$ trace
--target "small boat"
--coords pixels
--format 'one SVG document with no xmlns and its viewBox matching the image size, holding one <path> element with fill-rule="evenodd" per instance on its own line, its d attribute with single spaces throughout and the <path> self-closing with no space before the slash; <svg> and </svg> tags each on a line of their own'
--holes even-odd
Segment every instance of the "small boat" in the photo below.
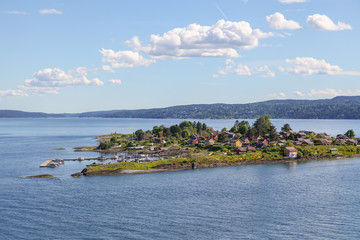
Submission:
<svg viewBox="0 0 360 240">
<path fill-rule="evenodd" d="M 99 156 L 98 159 L 99 161 L 103 161 L 107 160 L 107 157 L 103 155 L 101 156 Z"/>
<path fill-rule="evenodd" d="M 84 161 L 85 160 L 83 156 L 82 158 L 81 155 L 78 159 L 78 161 Z"/>
</svg>

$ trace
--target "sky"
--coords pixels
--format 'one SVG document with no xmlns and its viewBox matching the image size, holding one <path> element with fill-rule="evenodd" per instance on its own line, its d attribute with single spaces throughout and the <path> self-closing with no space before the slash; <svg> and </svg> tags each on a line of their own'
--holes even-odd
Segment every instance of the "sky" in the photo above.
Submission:
<svg viewBox="0 0 360 240">
<path fill-rule="evenodd" d="M 316 99 L 331 98 L 341 95 L 360 95 L 360 1 L 356 0 L 183 0 L 122 0 L 91 0 L 33 0 L 0 0 L 0 109 L 7 109 L 56 113 L 69 113 L 104 110 L 153 108 L 192 104 L 229 103 L 233 104 L 263 101 L 274 99 Z"/>
</svg>

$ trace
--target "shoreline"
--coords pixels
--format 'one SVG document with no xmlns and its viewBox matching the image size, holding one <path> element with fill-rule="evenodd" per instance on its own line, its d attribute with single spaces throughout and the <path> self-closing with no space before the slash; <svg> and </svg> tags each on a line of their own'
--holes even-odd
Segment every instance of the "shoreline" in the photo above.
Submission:
<svg viewBox="0 0 360 240">
<path fill-rule="evenodd" d="M 186 163 L 179 165 L 175 165 L 165 164 L 159 165 L 151 169 L 129 169 L 121 168 L 113 169 L 91 170 L 87 167 L 83 169 L 81 173 L 76 173 L 72 175 L 78 174 L 76 177 L 85 176 L 98 176 L 117 175 L 140 174 L 177 171 L 197 169 L 206 168 L 210 168 L 231 166 L 248 165 L 273 164 L 285 163 L 289 163 L 293 162 L 300 163 L 317 160 L 334 160 L 360 157 L 360 154 L 354 154 L 352 155 L 334 155 L 310 157 L 301 158 L 293 159 L 275 159 L 261 160 L 257 159 L 249 160 L 245 160 L 230 162 L 223 162 L 211 161 L 203 163 L 195 162 L 190 163 Z"/>
</svg>

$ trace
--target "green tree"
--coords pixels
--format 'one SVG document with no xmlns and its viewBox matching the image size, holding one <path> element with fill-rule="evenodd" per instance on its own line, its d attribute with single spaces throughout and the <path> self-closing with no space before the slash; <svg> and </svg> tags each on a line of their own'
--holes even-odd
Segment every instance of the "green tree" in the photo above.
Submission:
<svg viewBox="0 0 360 240">
<path fill-rule="evenodd" d="M 202 130 L 202 124 L 199 122 L 197 122 L 196 129 L 197 129 L 197 133 L 200 134 Z"/>
<path fill-rule="evenodd" d="M 207 130 L 207 126 L 204 122 L 202 125 L 202 130 L 206 131 Z"/>
<path fill-rule="evenodd" d="M 159 126 L 154 126 L 152 131 L 153 135 L 158 136 L 160 131 L 162 131 L 161 128 L 157 127 Z"/>
<path fill-rule="evenodd" d="M 180 126 L 176 125 L 172 125 L 170 128 L 170 133 L 171 131 L 172 136 L 177 137 L 179 137 L 181 132 L 181 130 Z"/>
<path fill-rule="evenodd" d="M 193 126 L 191 122 L 189 121 L 184 121 L 182 122 L 178 125 L 182 128 L 180 129 L 188 128 Z"/>
<path fill-rule="evenodd" d="M 186 130 L 183 130 L 181 134 L 183 138 L 186 138 L 190 136 L 190 135 L 189 131 L 185 129 Z"/>
<path fill-rule="evenodd" d="M 253 127 L 254 128 L 256 133 L 258 136 L 262 136 L 269 133 L 271 128 L 271 126 L 273 126 L 270 120 L 270 116 L 268 115 L 263 115 L 260 117 L 254 122 Z"/>
<path fill-rule="evenodd" d="M 244 120 L 240 122 L 238 127 L 238 131 L 242 134 L 245 135 L 243 134 L 247 134 L 249 129 L 250 129 L 250 125 L 248 121 L 244 121 Z"/>
<path fill-rule="evenodd" d="M 225 127 L 221 129 L 221 132 L 227 132 L 227 127 L 226 129 Z"/>
<path fill-rule="evenodd" d="M 236 125 L 234 125 L 230 130 L 230 132 L 234 132 L 232 133 L 237 132 L 238 132 L 238 129 Z"/>
<path fill-rule="evenodd" d="M 144 140 L 145 134 L 143 130 L 141 129 L 140 129 L 136 131 L 135 134 L 136 140 L 139 141 Z"/>
<path fill-rule="evenodd" d="M 227 137 L 227 135 L 223 133 L 220 133 L 218 136 L 218 141 L 221 142 L 225 142 L 225 141 Z"/>
<path fill-rule="evenodd" d="M 287 132 L 292 130 L 289 124 L 287 122 L 286 125 L 285 123 L 281 129 L 282 132 Z"/>
<path fill-rule="evenodd" d="M 270 130 L 269 135 L 270 141 L 277 141 L 279 138 L 276 131 L 276 127 L 272 125 L 271 127 L 270 125 Z"/>
<path fill-rule="evenodd" d="M 117 142 L 117 137 L 115 136 L 113 136 L 110 140 L 111 143 L 113 144 Z"/>
<path fill-rule="evenodd" d="M 348 138 L 354 138 L 355 137 L 355 133 L 354 133 L 353 129 L 349 129 L 345 134 Z"/>
</svg>

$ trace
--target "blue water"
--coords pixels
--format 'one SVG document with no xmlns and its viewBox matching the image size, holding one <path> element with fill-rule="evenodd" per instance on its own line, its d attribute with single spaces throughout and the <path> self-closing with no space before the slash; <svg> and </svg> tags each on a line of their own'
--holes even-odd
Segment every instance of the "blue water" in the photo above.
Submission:
<svg viewBox="0 0 360 240">
<path fill-rule="evenodd" d="M 74 153 L 71 147 L 97 144 L 92 136 L 113 132 L 132 132 L 140 128 L 149 129 L 154 125 L 178 123 L 182 120 L 130 119 L 92 119 L 0 119 L 0 239 L 360 239 L 360 158 L 336 160 L 313 161 L 305 163 L 226 167 L 139 175 L 71 178 L 70 174 L 82 170 L 88 162 L 68 162 L 55 169 L 39 168 L 40 163 L 49 158 L 66 158 L 82 156 L 95 157 L 97 153 Z M 287 122 L 296 130 L 303 129 L 329 133 L 335 135 L 352 128 L 360 136 L 360 120 L 272 120 L 278 129 Z M 206 120 L 207 124 L 217 129 L 231 126 L 235 120 Z M 42 173 L 52 173 L 56 178 L 46 179 L 22 179 L 18 177 Z M 62 147 L 66 149 L 62 151 L 53 149 Z"/>
</svg>

